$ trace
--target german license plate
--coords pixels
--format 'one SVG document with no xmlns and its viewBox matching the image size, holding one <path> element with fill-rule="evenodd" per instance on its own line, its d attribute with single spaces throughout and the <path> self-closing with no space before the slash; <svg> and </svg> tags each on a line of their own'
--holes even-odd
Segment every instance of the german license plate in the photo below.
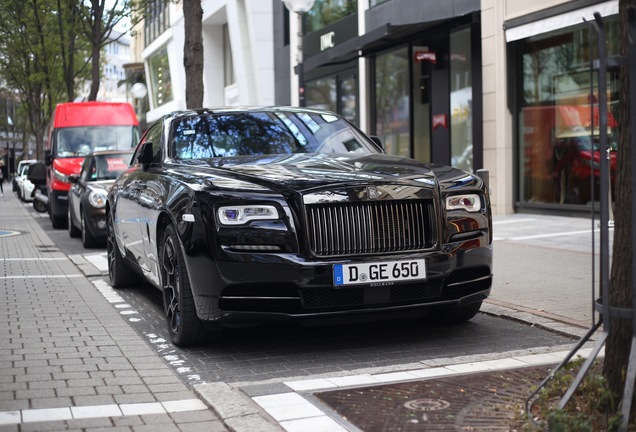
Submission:
<svg viewBox="0 0 636 432">
<path fill-rule="evenodd" d="M 400 281 L 409 281 L 426 279 L 426 268 L 424 259 L 417 259 L 413 260 L 406 260 L 364 263 L 346 264 L 335 264 L 333 267 L 333 280 L 334 286 L 352 285 L 359 284 L 370 284 Z"/>
</svg>

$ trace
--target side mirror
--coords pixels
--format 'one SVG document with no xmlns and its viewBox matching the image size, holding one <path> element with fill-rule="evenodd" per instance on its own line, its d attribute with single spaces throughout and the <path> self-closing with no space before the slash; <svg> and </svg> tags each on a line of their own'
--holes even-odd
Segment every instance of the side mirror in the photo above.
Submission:
<svg viewBox="0 0 636 432">
<path fill-rule="evenodd" d="M 47 168 L 44 162 L 40 161 L 29 165 L 28 170 L 27 179 L 37 186 L 46 185 L 47 175 Z"/>
<path fill-rule="evenodd" d="M 44 162 L 46 166 L 50 166 L 52 163 L 53 158 L 52 157 L 51 150 L 45 150 L 44 153 Z"/>
<path fill-rule="evenodd" d="M 142 146 L 140 153 L 138 157 L 138 162 L 143 165 L 150 165 L 153 161 L 153 145 L 152 141 L 146 141 Z"/>
<path fill-rule="evenodd" d="M 79 180 L 79 175 L 74 174 L 70 174 L 72 175 L 67 176 L 68 181 L 73 184 L 77 183 Z"/>
<path fill-rule="evenodd" d="M 371 134 L 370 138 L 380 149 L 384 150 L 384 147 L 382 141 L 378 136 L 372 135 Z"/>
</svg>

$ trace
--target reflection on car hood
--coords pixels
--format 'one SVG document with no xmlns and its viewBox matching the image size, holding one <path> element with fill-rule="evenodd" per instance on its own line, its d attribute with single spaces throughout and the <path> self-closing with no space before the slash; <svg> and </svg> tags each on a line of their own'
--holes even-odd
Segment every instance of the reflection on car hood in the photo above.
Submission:
<svg viewBox="0 0 636 432">
<path fill-rule="evenodd" d="M 277 184 L 299 190 L 330 184 L 354 182 L 384 182 L 411 181 L 432 186 L 437 183 L 431 165 L 424 164 L 411 159 L 379 154 L 370 155 L 342 154 L 296 154 L 292 155 L 274 155 L 208 159 L 204 160 L 180 161 L 188 166 L 187 171 L 199 175 L 209 174 L 213 182 L 217 175 L 258 184 L 268 187 Z M 213 170 L 206 170 L 208 166 Z M 223 170 L 222 174 L 216 170 Z"/>
<path fill-rule="evenodd" d="M 107 190 L 114 184 L 115 180 L 94 180 L 96 181 L 92 181 L 88 182 L 88 185 L 92 188 L 99 188 Z"/>
</svg>

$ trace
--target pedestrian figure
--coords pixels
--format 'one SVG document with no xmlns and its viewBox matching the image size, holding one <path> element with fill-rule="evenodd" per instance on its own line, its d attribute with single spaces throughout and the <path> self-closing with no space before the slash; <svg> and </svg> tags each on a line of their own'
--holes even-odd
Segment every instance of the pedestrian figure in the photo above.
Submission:
<svg viewBox="0 0 636 432">
<path fill-rule="evenodd" d="M 0 196 L 3 196 L 3 192 L 4 174 L 4 169 L 5 165 L 4 160 L 0 159 Z"/>
</svg>

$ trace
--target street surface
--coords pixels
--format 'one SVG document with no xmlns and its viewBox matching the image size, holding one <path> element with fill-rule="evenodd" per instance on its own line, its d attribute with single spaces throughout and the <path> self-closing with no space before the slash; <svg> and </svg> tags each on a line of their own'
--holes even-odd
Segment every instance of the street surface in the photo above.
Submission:
<svg viewBox="0 0 636 432">
<path fill-rule="evenodd" d="M 407 320 L 334 327 L 265 326 L 229 330 L 221 341 L 188 348 L 178 348 L 171 345 L 166 333 L 161 301 L 158 291 L 148 286 L 113 291 L 107 283 L 105 252 L 104 248 L 84 249 L 79 239 L 71 239 L 65 230 L 54 230 L 47 216 L 35 212 L 31 206 L 18 203 L 37 226 L 39 233 L 34 249 L 4 251 L 5 289 L 20 280 L 43 270 L 34 257 L 50 252 L 67 268 L 74 268 L 77 275 L 68 279 L 71 283 L 82 278 L 98 293 L 109 302 L 111 306 L 147 344 L 159 359 L 171 368 L 185 385 L 203 395 L 211 389 L 230 388 L 256 398 L 288 390 L 284 383 L 302 380 L 313 381 L 336 376 L 342 380 L 362 374 L 399 373 L 432 365 L 440 365 L 534 354 L 569 351 L 592 321 L 592 220 L 537 215 L 514 215 L 495 218 L 495 276 L 492 297 L 476 318 L 462 325 L 437 325 Z M 3 207 L 0 199 L 0 215 Z"/>
<path fill-rule="evenodd" d="M 59 249 L 77 261 L 85 259 L 102 271 L 92 273 L 91 282 L 99 289 L 108 291 L 127 305 L 126 312 L 130 324 L 166 361 L 170 363 L 185 381 L 194 384 L 209 382 L 256 382 L 329 373 L 343 373 L 351 370 L 380 368 L 389 369 L 426 360 L 555 346 L 571 343 L 574 339 L 522 323 L 486 314 L 480 314 L 470 322 L 459 325 L 438 325 L 409 320 L 342 326 L 303 327 L 295 325 L 268 325 L 239 329 L 228 329 L 222 340 L 187 348 L 178 348 L 169 343 L 163 311 L 162 300 L 158 290 L 148 285 L 126 289 L 111 290 L 107 283 L 107 265 L 104 249 L 84 249 L 78 239 L 71 239 L 66 231 L 52 228 L 49 220 L 31 210 L 44 230 L 51 238 Z M 521 292 L 536 292 L 537 295 L 524 300 L 522 306 L 539 309 L 539 303 L 547 298 L 543 291 L 553 292 L 544 272 L 519 270 L 525 268 L 517 263 L 505 263 L 495 274 L 494 299 L 506 304 L 515 302 Z M 498 248 L 512 248 L 507 235 L 496 243 L 496 265 L 511 254 L 499 253 Z M 536 254 L 536 260 L 547 254 L 546 250 L 519 243 L 513 239 L 515 246 Z M 501 223 L 501 227 L 513 227 L 510 232 L 521 233 L 528 218 L 513 222 Z M 586 315 L 579 317 L 581 327 L 585 326 Z M 549 251 L 554 254 L 565 253 L 560 249 Z M 581 285 L 581 292 L 590 287 Z M 584 313 L 588 312 L 582 303 L 581 308 Z M 578 264 L 573 272 L 581 271 Z M 529 274 L 541 275 L 533 279 Z"/>
</svg>

